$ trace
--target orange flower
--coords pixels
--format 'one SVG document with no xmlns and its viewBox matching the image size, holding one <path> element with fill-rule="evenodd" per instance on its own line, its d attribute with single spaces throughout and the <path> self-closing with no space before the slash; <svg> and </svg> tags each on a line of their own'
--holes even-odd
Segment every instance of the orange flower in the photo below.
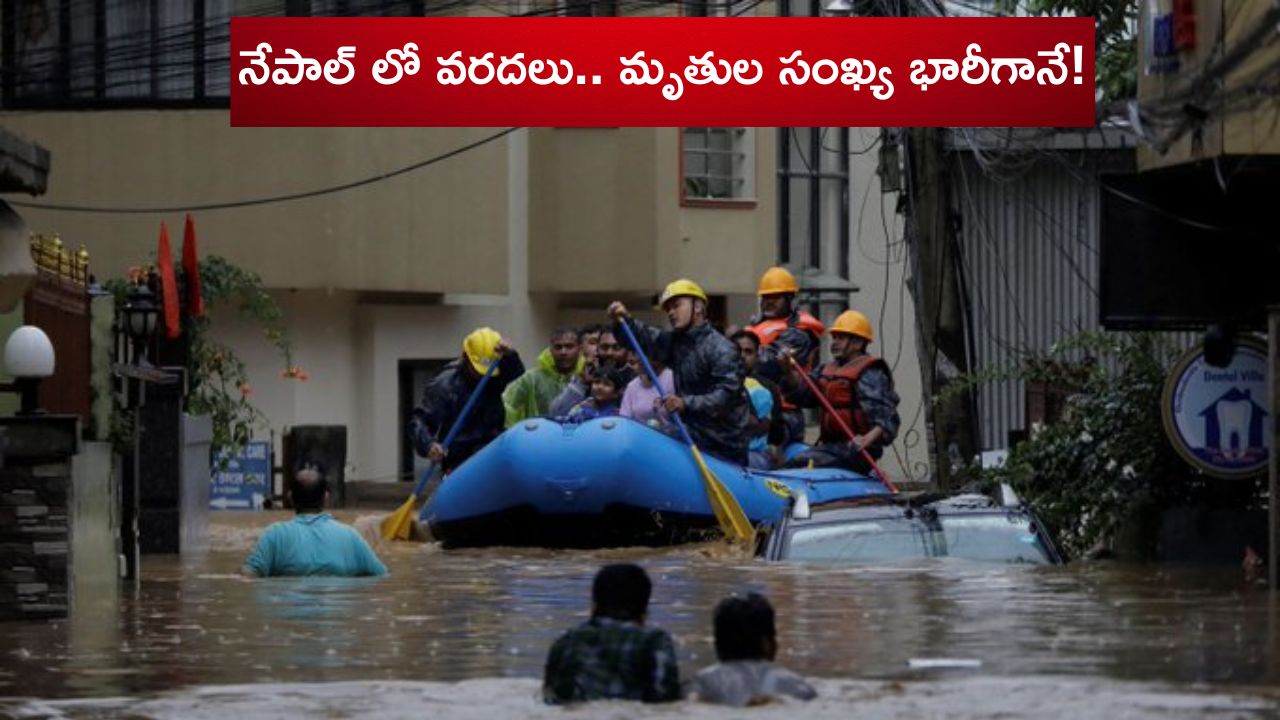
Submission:
<svg viewBox="0 0 1280 720">
<path fill-rule="evenodd" d="M 248 383 L 243 383 L 245 384 L 241 384 L 239 389 L 242 397 L 247 397 L 251 395 L 253 391 L 252 388 Z"/>
<path fill-rule="evenodd" d="M 304 382 L 310 378 L 309 373 L 302 369 L 296 366 L 287 369 L 281 372 L 281 379 L 297 379 Z"/>
</svg>

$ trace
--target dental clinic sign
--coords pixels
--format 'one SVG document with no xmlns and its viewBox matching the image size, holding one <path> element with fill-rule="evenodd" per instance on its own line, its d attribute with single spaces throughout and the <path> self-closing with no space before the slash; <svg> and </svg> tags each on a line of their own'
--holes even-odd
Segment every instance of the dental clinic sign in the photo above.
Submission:
<svg viewBox="0 0 1280 720">
<path fill-rule="evenodd" d="M 1162 408 L 1165 429 L 1178 453 L 1193 466 L 1212 476 L 1224 478 L 1242 478 L 1264 472 L 1268 462 L 1267 439 L 1270 435 L 1272 419 L 1266 410 L 1267 386 L 1267 350 L 1260 342 L 1241 340 L 1231 363 L 1223 369 L 1206 364 L 1202 346 L 1193 347 L 1175 365 L 1165 384 Z"/>
</svg>

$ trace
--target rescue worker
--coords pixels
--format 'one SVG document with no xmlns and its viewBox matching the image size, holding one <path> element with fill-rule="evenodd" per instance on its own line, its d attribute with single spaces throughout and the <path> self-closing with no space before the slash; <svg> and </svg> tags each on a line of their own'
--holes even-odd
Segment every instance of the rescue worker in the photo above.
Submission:
<svg viewBox="0 0 1280 720">
<path fill-rule="evenodd" d="M 565 327 L 556 329 L 551 333 L 549 346 L 539 354 L 535 367 L 507 386 L 502 395 L 505 411 L 505 420 L 507 428 L 527 418 L 548 416 L 553 402 L 581 370 L 584 362 L 581 356 L 578 331 L 572 328 Z"/>
<path fill-rule="evenodd" d="M 818 444 L 793 458 L 789 464 L 793 466 L 842 467 L 868 474 L 872 468 L 861 451 L 878 460 L 895 437 L 900 425 L 897 409 L 899 397 L 895 391 L 891 371 L 883 359 L 867 354 L 867 346 L 875 339 L 869 318 L 859 312 L 849 309 L 837 317 L 830 329 L 833 360 L 810 374 L 827 400 L 855 435 L 851 441 L 837 420 L 823 408 L 820 415 L 820 433 Z M 801 399 L 806 407 L 820 406 L 818 399 L 807 393 Z"/>
<path fill-rule="evenodd" d="M 661 330 L 631 318 L 624 304 L 616 301 L 609 305 L 608 312 L 617 324 L 627 323 L 641 345 L 640 351 L 657 358 L 673 371 L 675 392 L 664 400 L 665 411 L 682 413 L 692 439 L 700 449 L 741 465 L 747 465 L 751 411 L 743 381 L 745 372 L 735 345 L 707 323 L 707 296 L 697 284 L 687 279 L 679 279 L 669 284 L 660 296 L 659 304 L 667 315 L 671 330 Z M 626 338 L 619 326 L 617 336 Z"/>
<path fill-rule="evenodd" d="M 824 327 L 821 322 L 809 314 L 794 307 L 794 300 L 798 287 L 795 277 L 783 267 L 771 267 L 762 275 L 758 284 L 759 312 L 744 329 L 754 334 L 760 341 L 757 374 L 776 383 L 781 390 L 783 419 L 788 433 L 787 442 L 803 442 L 805 428 L 804 416 L 796 400 L 804 393 L 804 386 L 781 355 L 783 351 L 789 352 L 807 371 L 817 359 Z"/>
<path fill-rule="evenodd" d="M 506 387 L 524 373 L 524 366 L 517 352 L 493 329 L 484 327 L 474 331 L 463 340 L 463 354 L 444 368 L 426 387 L 422 401 L 412 414 L 409 431 L 417 453 L 440 464 L 446 474 L 501 434 L 504 428 L 505 412 L 502 395 Z M 447 434 L 488 367 L 495 360 L 498 366 L 449 449 L 439 444 Z"/>
</svg>

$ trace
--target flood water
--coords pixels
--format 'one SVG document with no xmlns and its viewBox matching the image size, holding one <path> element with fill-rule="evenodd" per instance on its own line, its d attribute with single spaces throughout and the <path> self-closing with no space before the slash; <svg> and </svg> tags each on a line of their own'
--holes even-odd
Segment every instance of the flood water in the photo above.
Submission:
<svg viewBox="0 0 1280 720">
<path fill-rule="evenodd" d="M 803 709 L 804 717 L 1167 717 L 1280 717 L 1280 625 L 1276 595 L 1246 581 L 1239 568 L 1160 568 L 1088 563 L 1052 568 L 929 561 L 907 566 L 847 569 L 772 565 L 731 555 L 716 545 L 584 552 L 501 549 L 444 551 L 433 545 L 399 544 L 377 548 L 393 573 L 387 579 L 243 579 L 236 572 L 260 530 L 280 514 L 216 514 L 211 552 L 197 557 L 145 557 L 141 589 L 118 597 L 80 597 L 71 619 L 54 623 L 0 623 L 0 715 L 20 717 L 392 717 L 670 717 L 741 717 L 748 711 L 603 703 L 576 710 L 544 707 L 537 698 L 546 649 L 560 632 L 585 618 L 592 574 L 605 561 L 630 560 L 647 567 L 655 586 L 649 621 L 669 630 L 678 642 L 683 675 L 713 662 L 709 611 L 729 592 L 762 591 L 778 608 L 780 663 L 815 679 L 821 698 Z M 749 710 L 750 717 L 797 717 L 796 707 L 786 704 Z"/>
</svg>

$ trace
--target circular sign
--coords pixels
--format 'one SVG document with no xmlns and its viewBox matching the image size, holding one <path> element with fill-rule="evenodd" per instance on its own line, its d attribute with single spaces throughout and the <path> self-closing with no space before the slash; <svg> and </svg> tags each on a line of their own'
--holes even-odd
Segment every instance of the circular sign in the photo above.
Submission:
<svg viewBox="0 0 1280 720">
<path fill-rule="evenodd" d="M 1166 381 L 1162 401 L 1164 427 L 1175 449 L 1188 463 L 1209 475 L 1224 478 L 1240 478 L 1255 475 L 1265 470 L 1268 463 L 1267 441 L 1270 436 L 1272 420 L 1267 409 L 1267 350 L 1261 343 L 1247 339 L 1241 339 L 1231 362 L 1226 368 L 1214 367 L 1205 362 L 1202 344 L 1192 348 L 1175 364 Z"/>
</svg>

